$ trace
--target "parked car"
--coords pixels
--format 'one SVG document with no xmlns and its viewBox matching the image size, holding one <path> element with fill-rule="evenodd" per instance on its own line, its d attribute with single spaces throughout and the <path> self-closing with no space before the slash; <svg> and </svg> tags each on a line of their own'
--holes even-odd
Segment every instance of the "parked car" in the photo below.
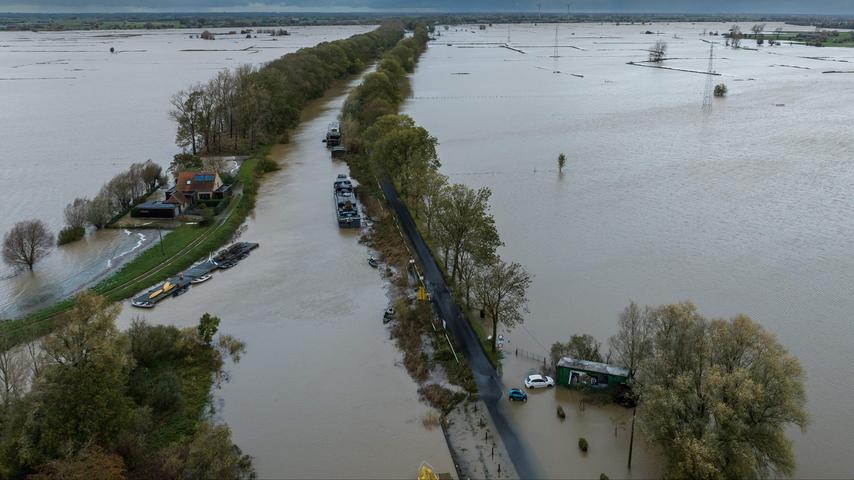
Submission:
<svg viewBox="0 0 854 480">
<path fill-rule="evenodd" d="M 508 399 L 511 401 L 518 401 L 527 402 L 527 394 L 522 390 L 518 388 L 510 388 L 508 395 Z"/>
<path fill-rule="evenodd" d="M 529 388 L 552 388 L 555 384 L 554 380 L 550 377 L 538 374 L 530 375 L 524 380 L 525 387 Z"/>
</svg>

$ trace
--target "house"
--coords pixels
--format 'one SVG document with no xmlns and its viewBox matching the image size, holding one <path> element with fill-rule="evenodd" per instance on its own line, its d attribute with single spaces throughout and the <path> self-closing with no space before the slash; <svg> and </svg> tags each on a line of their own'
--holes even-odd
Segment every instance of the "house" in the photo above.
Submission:
<svg viewBox="0 0 854 480">
<path fill-rule="evenodd" d="M 192 204 L 189 198 L 181 192 L 170 189 L 167 193 L 165 203 L 176 205 L 179 209 L 179 213 L 185 212 Z"/>
<path fill-rule="evenodd" d="M 627 369 L 613 365 L 597 362 L 576 359 L 569 357 L 562 357 L 556 366 L 556 384 L 573 387 L 585 385 L 595 388 L 603 389 L 612 388 L 626 383 L 629 373 Z"/>
<path fill-rule="evenodd" d="M 199 201 L 210 200 L 220 200 L 230 195 L 231 192 L 230 185 L 224 185 L 217 172 L 199 172 L 185 171 L 179 172 L 174 190 L 183 194 L 194 204 Z"/>
<path fill-rule="evenodd" d="M 180 215 L 180 209 L 177 205 L 160 201 L 148 201 L 135 206 L 131 210 L 131 217 L 136 218 L 155 218 L 168 219 L 175 218 Z"/>
</svg>

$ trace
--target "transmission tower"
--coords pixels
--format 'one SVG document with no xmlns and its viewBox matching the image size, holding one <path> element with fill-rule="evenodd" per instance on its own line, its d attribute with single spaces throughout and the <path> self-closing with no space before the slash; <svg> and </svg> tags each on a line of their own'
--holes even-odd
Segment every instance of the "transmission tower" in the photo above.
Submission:
<svg viewBox="0 0 854 480">
<path fill-rule="evenodd" d="M 709 61 L 707 73 L 707 76 L 704 94 L 703 104 L 702 108 L 704 112 L 711 112 L 712 108 L 713 90 L 713 83 L 714 69 L 713 65 L 714 51 L 714 45 L 713 42 L 710 46 Z"/>
<path fill-rule="evenodd" d="M 556 59 L 559 57 L 558 44 L 558 24 L 555 24 L 555 32 L 554 49 L 553 58 Z"/>
<path fill-rule="evenodd" d="M 537 3 L 538 11 L 538 23 L 542 22 L 541 21 L 541 2 L 539 2 Z"/>
<path fill-rule="evenodd" d="M 511 41 L 511 25 L 512 24 L 508 23 L 507 34 L 507 45 L 509 45 Z"/>
</svg>

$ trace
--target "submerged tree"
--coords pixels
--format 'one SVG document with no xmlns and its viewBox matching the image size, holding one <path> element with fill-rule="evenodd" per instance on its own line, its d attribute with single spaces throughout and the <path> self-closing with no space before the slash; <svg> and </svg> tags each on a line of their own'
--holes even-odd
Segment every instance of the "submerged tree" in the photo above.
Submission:
<svg viewBox="0 0 854 480">
<path fill-rule="evenodd" d="M 497 330 L 499 323 L 510 328 L 524 321 L 523 313 L 527 312 L 527 290 L 531 283 L 531 277 L 520 264 L 514 262 L 509 264 L 498 258 L 493 264 L 483 270 L 476 280 L 474 286 L 476 297 L 482 308 L 492 323 L 492 351 L 496 352 Z"/>
<path fill-rule="evenodd" d="M 717 97 L 725 97 L 728 91 L 727 87 L 725 84 L 721 83 L 721 84 L 716 85 L 714 89 L 714 96 Z"/>
<path fill-rule="evenodd" d="M 662 40 L 657 40 L 649 50 L 649 61 L 652 62 L 659 63 L 663 61 L 667 50 L 667 43 Z"/>
<path fill-rule="evenodd" d="M 28 220 L 16 223 L 10 231 L 4 236 L 2 252 L 4 262 L 11 266 L 18 268 L 26 267 L 32 272 L 34 264 L 46 257 L 54 246 L 54 237 L 45 223 L 40 220 Z"/>
<path fill-rule="evenodd" d="M 654 328 L 652 354 L 639 371 L 643 398 L 639 411 L 642 428 L 649 440 L 660 447 L 666 458 L 666 477 L 720 479 L 791 475 L 796 467 L 791 444 L 784 432 L 792 424 L 805 429 L 808 420 L 805 409 L 804 372 L 798 361 L 781 346 L 773 335 L 747 317 L 740 315 L 730 320 L 707 320 L 699 314 L 693 304 L 682 303 L 660 307 L 652 312 L 650 318 Z"/>
<path fill-rule="evenodd" d="M 558 157 L 558 168 L 561 173 L 566 164 L 566 157 L 564 153 L 560 153 Z"/>
</svg>

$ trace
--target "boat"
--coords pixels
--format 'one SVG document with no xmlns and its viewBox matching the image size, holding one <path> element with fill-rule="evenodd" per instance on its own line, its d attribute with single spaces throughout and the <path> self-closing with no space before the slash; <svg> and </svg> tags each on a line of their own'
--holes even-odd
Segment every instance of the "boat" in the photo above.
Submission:
<svg viewBox="0 0 854 480">
<path fill-rule="evenodd" d="M 143 300 L 134 299 L 133 301 L 132 299 L 131 305 L 138 308 L 152 308 L 156 305 L 155 304 L 151 302 Z"/>
<path fill-rule="evenodd" d="M 339 122 L 333 122 L 328 125 L 326 136 L 324 141 L 328 147 L 335 147 L 341 144 L 341 128 Z"/>
<path fill-rule="evenodd" d="M 172 294 L 172 297 L 177 297 L 187 292 L 189 288 L 189 284 L 180 287 L 174 290 Z"/>
<path fill-rule="evenodd" d="M 353 185 L 348 176 L 344 174 L 339 174 L 336 179 L 333 185 L 333 197 L 335 204 L 337 220 L 340 228 L 359 228 L 361 225 L 361 219 Z"/>
<path fill-rule="evenodd" d="M 417 480 L 439 480 L 439 475 L 435 473 L 434 468 L 430 464 L 426 462 L 422 462 L 419 468 Z"/>
<path fill-rule="evenodd" d="M 190 284 L 194 284 L 193 285 L 202 283 L 212 278 L 212 275 L 208 274 L 204 274 L 190 281 Z"/>
<path fill-rule="evenodd" d="M 369 257 L 367 261 L 370 266 L 374 268 L 378 268 L 378 264 L 379 266 L 377 259 L 373 257 Z"/>
</svg>

